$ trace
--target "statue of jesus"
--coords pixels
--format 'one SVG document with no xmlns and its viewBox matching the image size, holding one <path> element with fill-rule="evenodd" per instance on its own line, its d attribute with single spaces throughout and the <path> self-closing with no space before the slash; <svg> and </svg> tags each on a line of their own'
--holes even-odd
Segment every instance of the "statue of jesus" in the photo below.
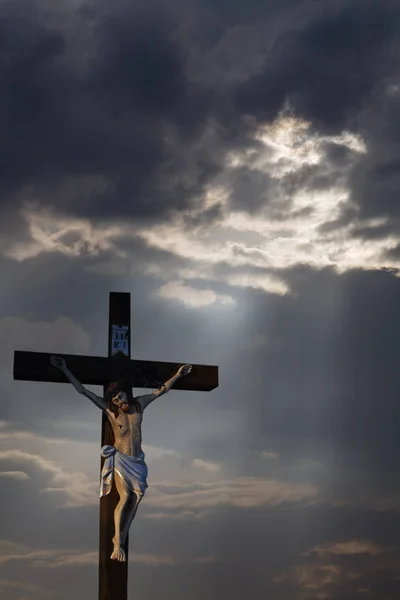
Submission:
<svg viewBox="0 0 400 600">
<path fill-rule="evenodd" d="M 139 504 L 147 487 L 147 468 L 143 451 L 141 445 L 142 440 L 141 427 L 144 409 L 155 399 L 168 392 L 177 380 L 191 371 L 192 366 L 188 364 L 181 366 L 173 377 L 172 377 L 156 391 L 150 394 L 133 397 L 131 386 L 121 381 L 109 384 L 105 397 L 101 397 L 86 389 L 69 370 L 64 359 L 58 356 L 51 356 L 51 364 L 62 372 L 68 379 L 79 393 L 87 397 L 106 414 L 111 424 L 115 439 L 114 446 L 104 445 L 100 452 L 105 459 L 101 477 L 100 498 L 106 495 L 111 491 L 113 479 L 119 495 L 119 501 L 115 509 L 114 516 L 115 534 L 113 540 L 114 548 L 110 558 L 119 561 L 126 561 L 124 547 L 130 526 L 135 516 Z"/>
</svg>

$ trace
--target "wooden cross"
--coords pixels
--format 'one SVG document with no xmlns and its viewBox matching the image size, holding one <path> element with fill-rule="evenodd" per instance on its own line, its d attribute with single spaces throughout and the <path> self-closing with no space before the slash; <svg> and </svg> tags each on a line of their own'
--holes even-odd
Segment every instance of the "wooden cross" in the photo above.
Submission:
<svg viewBox="0 0 400 600">
<path fill-rule="evenodd" d="M 174 374 L 181 363 L 172 363 L 131 360 L 131 333 L 130 294 L 110 292 L 108 358 L 72 355 L 62 355 L 66 361 L 69 369 L 83 385 L 104 385 L 104 393 L 111 382 L 123 379 L 126 383 L 139 388 L 157 388 Z M 100 500 L 99 600 L 127 600 L 127 563 L 111 560 L 114 509 L 118 501 L 117 492 L 114 485 L 112 492 Z M 20 351 L 14 351 L 14 380 L 69 383 L 66 377 L 49 362 L 52 354 Z M 210 391 L 218 386 L 218 366 L 193 365 L 191 373 L 177 381 L 173 389 L 200 391 Z M 113 433 L 107 416 L 103 413 L 102 422 L 102 438 L 101 445 L 114 445 Z M 124 549 L 128 558 L 128 539 L 127 539 Z M 101 469 L 104 461 L 102 457 Z"/>
</svg>

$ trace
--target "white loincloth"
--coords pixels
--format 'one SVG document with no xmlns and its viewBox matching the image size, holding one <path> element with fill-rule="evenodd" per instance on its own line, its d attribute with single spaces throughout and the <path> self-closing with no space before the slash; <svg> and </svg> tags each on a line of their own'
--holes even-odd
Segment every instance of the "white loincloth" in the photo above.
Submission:
<svg viewBox="0 0 400 600">
<path fill-rule="evenodd" d="M 144 460 L 145 456 L 143 452 L 139 457 L 125 455 L 120 452 L 113 446 L 109 445 L 104 445 L 101 450 L 101 454 L 105 459 L 101 475 L 100 492 L 100 498 L 110 493 L 112 486 L 114 470 L 116 470 L 132 491 L 143 496 L 147 487 L 147 467 Z"/>
</svg>

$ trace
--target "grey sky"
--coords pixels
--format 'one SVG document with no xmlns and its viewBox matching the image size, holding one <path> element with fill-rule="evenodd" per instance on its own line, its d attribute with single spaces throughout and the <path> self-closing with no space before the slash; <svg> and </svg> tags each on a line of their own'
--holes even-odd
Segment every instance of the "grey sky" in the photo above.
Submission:
<svg viewBox="0 0 400 600">
<path fill-rule="evenodd" d="M 97 594 L 98 507 L 100 412 L 66 385 L 13 382 L 13 349 L 106 355 L 109 291 L 130 292 L 132 303 L 132 358 L 220 365 L 220 387 L 208 394 L 173 391 L 149 408 L 144 417 L 144 446 L 149 468 L 149 488 L 131 531 L 129 594 L 145 600 L 162 595 L 165 600 L 231 599 L 312 600 L 392 600 L 399 596 L 400 525 L 398 366 L 400 333 L 399 216 L 400 6 L 393 0 L 241 2 L 235 0 L 135 1 L 0 1 L 0 271 L 3 285 L 0 295 L 0 487 L 3 500 L 0 548 L 1 589 L 6 600 L 84 600 Z"/>
</svg>

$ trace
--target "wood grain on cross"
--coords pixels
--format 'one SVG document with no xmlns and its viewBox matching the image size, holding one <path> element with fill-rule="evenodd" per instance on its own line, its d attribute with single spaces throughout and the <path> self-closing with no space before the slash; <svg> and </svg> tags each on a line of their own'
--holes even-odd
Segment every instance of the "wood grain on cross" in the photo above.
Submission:
<svg viewBox="0 0 400 600">
<path fill-rule="evenodd" d="M 111 382 L 122 379 L 127 383 L 138 388 L 157 388 L 174 374 L 182 363 L 173 363 L 131 360 L 131 337 L 130 294 L 110 292 L 109 315 L 108 358 L 72 355 L 62 355 L 66 361 L 69 369 L 82 384 L 91 385 L 102 385 L 105 391 Z M 100 506 L 99 589 L 99 600 L 127 600 L 127 562 L 121 562 L 110 559 L 114 526 L 113 513 L 119 498 L 114 485 L 112 492 L 101 499 Z M 70 383 L 61 371 L 53 367 L 50 362 L 51 354 L 21 351 L 16 351 L 14 355 L 14 379 L 28 381 Z M 191 373 L 176 382 L 173 389 L 193 391 L 210 391 L 218 386 L 218 366 L 193 365 Z M 103 413 L 102 422 L 102 436 L 101 445 L 114 445 L 113 433 L 107 416 Z M 128 538 L 124 548 L 128 558 Z M 102 468 L 104 459 L 100 462 Z"/>
</svg>

